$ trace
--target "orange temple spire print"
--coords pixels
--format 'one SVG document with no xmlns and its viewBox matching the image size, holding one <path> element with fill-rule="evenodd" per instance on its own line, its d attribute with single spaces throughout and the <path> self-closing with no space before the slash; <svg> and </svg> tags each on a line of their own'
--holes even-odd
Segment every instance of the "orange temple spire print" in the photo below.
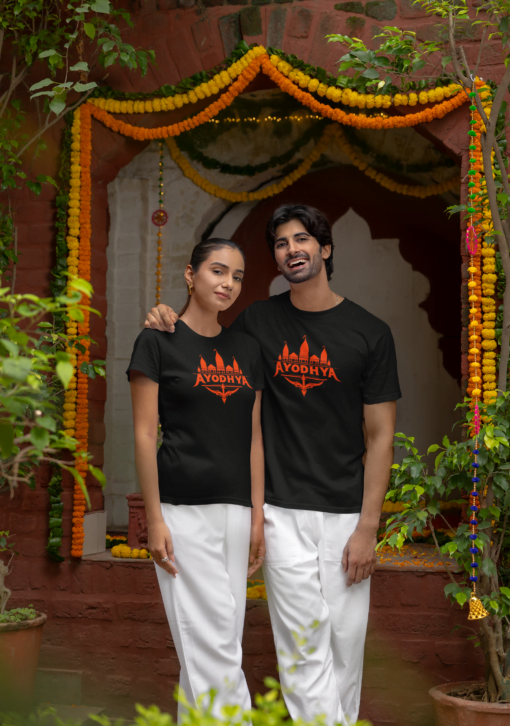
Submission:
<svg viewBox="0 0 510 726">
<path fill-rule="evenodd" d="M 299 350 L 299 357 L 295 352 L 289 353 L 289 347 L 285 341 L 282 353 L 278 356 L 274 377 L 280 374 L 290 383 L 301 391 L 303 397 L 311 389 L 320 386 L 331 378 L 338 382 L 340 382 L 329 359 L 325 346 L 323 346 L 320 357 L 315 354 L 310 355 L 310 348 L 305 334 Z"/>
<path fill-rule="evenodd" d="M 193 387 L 202 386 L 212 393 L 220 397 L 225 404 L 228 397 L 239 391 L 244 386 L 252 388 L 244 375 L 235 358 L 233 358 L 232 365 L 225 366 L 224 360 L 216 349 L 215 352 L 215 364 L 207 364 L 202 355 L 200 360 L 196 375 L 196 381 Z"/>
</svg>

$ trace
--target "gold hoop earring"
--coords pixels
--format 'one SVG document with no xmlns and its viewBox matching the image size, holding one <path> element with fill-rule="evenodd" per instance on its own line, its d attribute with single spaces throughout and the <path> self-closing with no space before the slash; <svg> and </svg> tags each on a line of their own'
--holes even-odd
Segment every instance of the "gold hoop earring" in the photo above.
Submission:
<svg viewBox="0 0 510 726">
<path fill-rule="evenodd" d="M 193 292 L 193 286 L 192 284 L 188 284 L 188 296 L 191 296 Z"/>
</svg>

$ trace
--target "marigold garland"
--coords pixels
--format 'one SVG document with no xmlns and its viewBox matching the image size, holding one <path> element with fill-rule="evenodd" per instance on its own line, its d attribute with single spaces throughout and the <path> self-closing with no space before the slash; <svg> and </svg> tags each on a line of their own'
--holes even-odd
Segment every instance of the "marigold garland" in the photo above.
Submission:
<svg viewBox="0 0 510 726">
<path fill-rule="evenodd" d="M 346 138 L 342 128 L 338 126 L 335 131 L 335 135 L 340 147 L 349 158 L 354 165 L 375 181 L 388 190 L 404 195 L 413 196 L 423 199 L 427 197 L 444 193 L 457 187 L 460 183 L 460 177 L 456 175 L 447 181 L 426 186 L 401 184 L 393 180 L 382 173 L 369 166 L 367 162 L 362 159 L 354 148 Z"/>
<path fill-rule="evenodd" d="M 285 76 L 299 88 L 329 99 L 333 102 L 360 108 L 388 108 L 392 105 L 397 106 L 414 106 L 418 104 L 434 103 L 452 97 L 462 89 L 461 85 L 452 83 L 447 86 L 438 86 L 433 89 L 425 90 L 418 92 L 398 93 L 393 96 L 386 94 L 365 94 L 349 88 L 342 88 L 335 85 L 329 86 L 293 67 L 291 63 L 274 54 L 270 58 L 270 62 Z"/>
<path fill-rule="evenodd" d="M 442 118 L 448 113 L 463 104 L 466 100 L 465 94 L 459 93 L 452 99 L 437 103 L 433 108 L 424 110 L 417 113 L 386 118 L 379 116 L 366 116 L 362 114 L 349 114 L 317 101 L 308 93 L 303 92 L 284 76 L 270 61 L 267 55 L 263 54 L 253 58 L 227 92 L 196 116 L 177 123 L 151 129 L 135 126 L 114 118 L 111 114 L 95 105 L 99 99 L 89 99 L 86 104 L 92 115 L 108 127 L 115 131 L 138 140 L 151 140 L 175 136 L 209 121 L 221 111 L 232 103 L 235 97 L 241 93 L 261 69 L 265 73 L 284 91 L 315 112 L 340 123 L 358 128 L 402 128 L 432 121 L 437 118 Z"/>
<path fill-rule="evenodd" d="M 279 193 L 303 176 L 327 148 L 335 132 L 335 125 L 328 125 L 324 131 L 322 137 L 311 152 L 295 170 L 280 181 L 265 188 L 254 192 L 234 192 L 218 186 L 207 180 L 196 171 L 181 153 L 174 139 L 168 138 L 166 142 L 172 158 L 179 167 L 184 175 L 195 184 L 213 196 L 233 202 L 244 202 L 265 199 Z"/>
<path fill-rule="evenodd" d="M 442 118 L 447 114 L 467 101 L 467 95 L 459 92 L 454 98 L 436 104 L 433 108 L 424 110 L 416 113 L 386 118 L 382 118 L 378 116 L 367 116 L 360 114 L 346 113 L 340 109 L 334 109 L 327 105 L 319 102 L 308 93 L 299 89 L 274 66 L 267 57 L 260 56 L 261 69 L 284 91 L 315 112 L 340 123 L 358 128 L 365 128 L 378 129 L 411 127 L 421 123 L 427 123 L 438 118 Z"/>
<path fill-rule="evenodd" d="M 210 182 L 199 173 L 182 154 L 175 140 L 170 138 L 166 140 L 171 156 L 186 177 L 203 190 L 214 196 L 233 202 L 244 202 L 264 199 L 277 194 L 295 182 L 308 171 L 311 166 L 329 146 L 331 142 L 338 142 L 341 148 L 349 157 L 353 163 L 368 176 L 385 188 L 400 194 L 422 198 L 443 193 L 452 189 L 459 185 L 460 179 L 456 176 L 444 183 L 425 186 L 401 184 L 372 168 L 358 156 L 354 149 L 344 136 L 342 128 L 334 123 L 326 127 L 320 140 L 311 152 L 295 170 L 280 181 L 266 188 L 253 192 L 234 192 L 221 187 Z"/>
</svg>

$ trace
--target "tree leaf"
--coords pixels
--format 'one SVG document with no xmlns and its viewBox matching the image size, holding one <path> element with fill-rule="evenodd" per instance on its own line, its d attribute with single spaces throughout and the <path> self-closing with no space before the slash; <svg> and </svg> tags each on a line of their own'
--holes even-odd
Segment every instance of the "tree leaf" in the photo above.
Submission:
<svg viewBox="0 0 510 726">
<path fill-rule="evenodd" d="M 88 63 L 83 61 L 81 61 L 73 65 L 70 69 L 70 71 L 81 71 L 88 72 L 89 70 Z"/>
<path fill-rule="evenodd" d="M 56 372 L 64 387 L 67 390 L 68 387 L 74 372 L 74 368 L 72 364 L 64 361 L 61 361 L 56 364 Z"/>
<path fill-rule="evenodd" d="M 106 478 L 102 470 L 89 464 L 89 470 L 101 485 L 104 488 L 106 485 Z"/>
<path fill-rule="evenodd" d="M 10 424 L 6 423 L 2 423 L 0 426 L 0 447 L 2 458 L 6 459 L 12 454 L 14 438 L 14 427 Z"/>
<path fill-rule="evenodd" d="M 72 89 L 78 92 L 85 92 L 93 88 L 97 87 L 97 83 L 95 82 L 90 82 L 85 84 L 81 83 L 76 83 Z"/>
<path fill-rule="evenodd" d="M 97 13 L 103 13 L 107 14 L 111 12 L 111 8 L 109 0 L 96 0 L 90 7 L 91 10 Z"/>
<path fill-rule="evenodd" d="M 50 109 L 58 116 L 66 107 L 66 105 L 65 101 L 64 101 L 59 98 L 54 98 L 49 104 Z"/>
<path fill-rule="evenodd" d="M 50 437 L 49 433 L 46 429 L 36 426 L 31 429 L 30 436 L 30 440 L 33 445 L 39 449 L 43 449 L 48 447 L 50 442 Z"/>
<path fill-rule="evenodd" d="M 84 30 L 86 34 L 89 38 L 94 39 L 95 35 L 95 26 L 91 23 L 84 23 Z"/>
<path fill-rule="evenodd" d="M 50 49 L 41 52 L 38 57 L 40 58 L 44 58 L 49 57 L 56 55 L 61 55 L 54 49 Z"/>
<path fill-rule="evenodd" d="M 464 605 L 467 600 L 467 596 L 466 595 L 464 592 L 460 592 L 455 595 L 455 597 L 456 601 L 462 606 Z"/>
<path fill-rule="evenodd" d="M 49 85 L 53 85 L 56 82 L 49 78 L 46 78 L 32 85 L 29 89 L 29 91 L 33 91 L 38 90 L 45 87 Z"/>
<path fill-rule="evenodd" d="M 15 381 L 24 382 L 31 370 L 32 366 L 32 360 L 25 358 L 8 358 L 3 360 L 2 365 L 2 374 L 15 380 Z"/>
</svg>

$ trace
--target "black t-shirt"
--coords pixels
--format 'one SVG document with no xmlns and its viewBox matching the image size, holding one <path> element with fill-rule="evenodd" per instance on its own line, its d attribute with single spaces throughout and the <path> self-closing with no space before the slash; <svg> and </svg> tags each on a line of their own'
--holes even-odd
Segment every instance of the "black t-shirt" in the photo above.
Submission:
<svg viewBox="0 0 510 726">
<path fill-rule="evenodd" d="M 254 339 L 242 333 L 223 328 L 217 337 L 204 337 L 191 330 L 183 321 L 178 321 L 173 334 L 144 328 L 137 338 L 127 372 L 137 370 L 159 384 L 158 409 L 164 439 L 157 456 L 160 498 L 162 502 L 174 504 L 197 504 L 232 503 L 251 507 L 250 457 L 252 432 L 252 414 L 256 390 L 262 389 L 264 384 L 259 345 Z"/>
<path fill-rule="evenodd" d="M 287 292 L 267 300 L 254 303 L 239 315 L 230 328 L 251 335 L 260 343 L 265 377 L 262 415 L 266 470 L 265 502 L 281 507 L 329 512 L 352 513 L 361 512 L 364 470 L 362 460 L 365 448 L 362 426 L 363 405 L 392 401 L 400 398 L 394 342 L 388 325 L 347 298 L 333 308 L 319 312 L 302 311 L 293 306 Z"/>
</svg>

